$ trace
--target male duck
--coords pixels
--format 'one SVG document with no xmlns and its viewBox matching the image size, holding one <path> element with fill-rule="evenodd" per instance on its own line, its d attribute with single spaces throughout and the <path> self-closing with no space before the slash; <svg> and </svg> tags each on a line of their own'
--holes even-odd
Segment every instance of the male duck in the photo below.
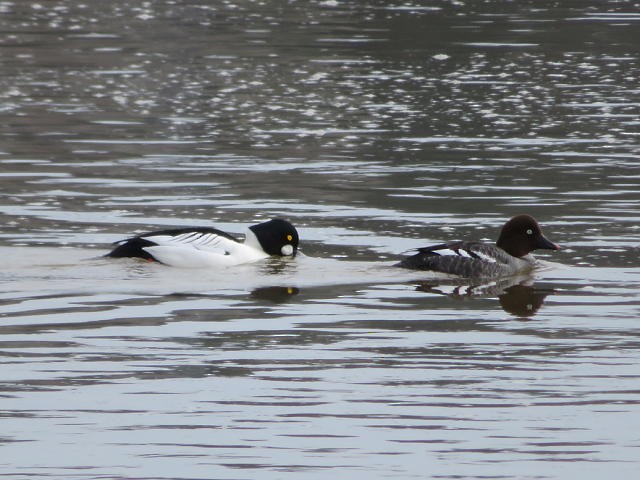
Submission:
<svg viewBox="0 0 640 480">
<path fill-rule="evenodd" d="M 292 224 L 285 220 L 277 218 L 259 224 L 250 226 L 246 232 L 244 242 L 229 233 L 209 227 L 184 228 L 156 231 L 140 235 L 116 242 L 117 246 L 105 256 L 112 257 L 136 257 L 177 267 L 222 267 L 252 262 L 272 256 L 293 257 L 297 252 L 299 240 L 298 232 Z"/>
</svg>

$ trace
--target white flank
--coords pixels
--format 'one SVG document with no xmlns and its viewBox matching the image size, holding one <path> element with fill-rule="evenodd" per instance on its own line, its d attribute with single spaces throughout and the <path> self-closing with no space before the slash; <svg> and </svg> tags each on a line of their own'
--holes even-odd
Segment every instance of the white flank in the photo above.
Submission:
<svg viewBox="0 0 640 480">
<path fill-rule="evenodd" d="M 253 241 L 248 244 L 240 243 L 226 237 L 211 233 L 188 232 L 177 236 L 163 235 L 156 235 L 144 237 L 158 245 L 143 248 L 157 260 L 167 265 L 178 267 L 192 268 L 215 267 L 223 267 L 253 262 L 268 257 L 259 244 L 257 249 Z"/>
<path fill-rule="evenodd" d="M 148 252 L 157 260 L 167 265 L 178 267 L 192 268 L 221 267 L 231 266 L 256 261 L 268 257 L 265 252 L 241 245 L 233 254 L 222 254 L 186 246 L 168 246 L 156 246 L 144 247 L 143 249 Z"/>
</svg>

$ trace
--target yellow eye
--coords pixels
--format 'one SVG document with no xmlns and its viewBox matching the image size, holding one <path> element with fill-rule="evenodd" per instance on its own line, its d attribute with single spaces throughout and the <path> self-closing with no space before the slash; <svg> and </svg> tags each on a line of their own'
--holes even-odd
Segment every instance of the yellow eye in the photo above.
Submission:
<svg viewBox="0 0 640 480">
<path fill-rule="evenodd" d="M 288 234 L 286 238 L 287 238 L 287 241 L 292 241 L 293 237 L 291 234 Z"/>
</svg>

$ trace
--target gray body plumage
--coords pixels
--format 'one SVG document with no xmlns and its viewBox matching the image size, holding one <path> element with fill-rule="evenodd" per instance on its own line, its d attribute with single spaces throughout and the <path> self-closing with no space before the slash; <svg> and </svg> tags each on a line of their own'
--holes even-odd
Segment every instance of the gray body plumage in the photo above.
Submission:
<svg viewBox="0 0 640 480">
<path fill-rule="evenodd" d="M 494 245 L 477 242 L 453 242 L 419 249 L 417 254 L 403 259 L 397 266 L 410 269 L 432 271 L 472 278 L 480 278 L 513 275 L 533 267 L 535 260 L 530 256 L 519 258 L 510 255 L 502 249 Z"/>
</svg>

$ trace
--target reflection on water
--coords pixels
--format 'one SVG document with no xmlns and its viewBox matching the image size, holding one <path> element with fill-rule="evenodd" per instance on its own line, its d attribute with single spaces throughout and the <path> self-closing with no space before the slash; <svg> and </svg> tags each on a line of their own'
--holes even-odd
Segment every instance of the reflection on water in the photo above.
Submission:
<svg viewBox="0 0 640 480">
<path fill-rule="evenodd" d="M 519 284 L 520 285 L 514 285 L 505 289 L 505 293 L 499 296 L 500 306 L 507 312 L 515 316 L 522 317 L 529 317 L 535 315 L 542 306 L 546 297 L 554 292 L 552 289 L 537 289 L 533 287 Z"/>
<path fill-rule="evenodd" d="M 631 478 L 637 473 L 638 363 L 638 123 L 639 113 L 637 31 L 640 15 L 629 2 L 472 2 L 224 2 L 94 2 L 0 1 L 0 357 L 1 473 L 7 477 L 95 478 L 325 478 L 330 470 L 363 477 L 504 478 Z M 137 231 L 202 224 L 233 232 L 277 214 L 288 218 L 300 229 L 302 254 L 291 262 L 267 262 L 224 271 L 196 271 L 101 258 L 111 243 Z M 534 215 L 565 248 L 531 278 L 490 285 L 455 285 L 390 267 L 405 251 L 454 238 L 493 241 L 505 220 L 520 212 Z"/>
<path fill-rule="evenodd" d="M 535 315 L 542 306 L 546 297 L 554 293 L 553 289 L 538 287 L 534 284 L 534 276 L 529 277 L 511 277 L 489 281 L 485 283 L 461 283 L 454 281 L 443 282 L 436 280 L 420 282 L 416 289 L 427 293 L 447 296 L 462 301 L 475 297 L 490 297 L 497 298 L 502 309 L 515 317 L 529 317 Z"/>
<path fill-rule="evenodd" d="M 298 287 L 271 286 L 270 287 L 260 287 L 253 290 L 252 289 L 251 296 L 257 299 L 277 303 L 285 302 L 291 300 L 293 296 L 301 292 Z"/>
</svg>

